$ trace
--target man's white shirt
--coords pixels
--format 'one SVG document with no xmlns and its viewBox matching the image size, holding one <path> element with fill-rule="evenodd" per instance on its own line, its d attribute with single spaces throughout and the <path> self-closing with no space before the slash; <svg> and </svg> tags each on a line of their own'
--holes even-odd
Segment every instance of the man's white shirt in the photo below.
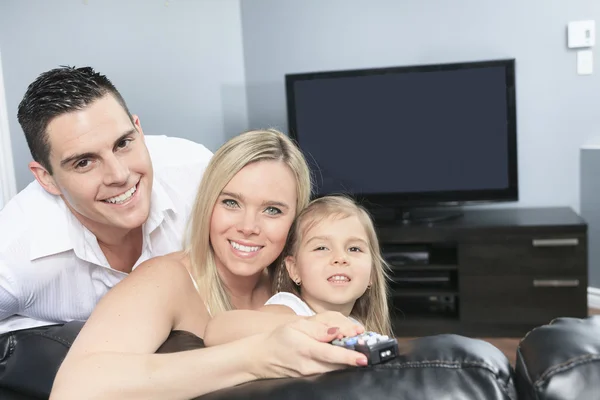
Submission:
<svg viewBox="0 0 600 400">
<path fill-rule="evenodd" d="M 86 320 L 101 297 L 127 275 L 110 267 L 93 234 L 79 222 L 67 208 L 61 198 L 49 194 L 34 180 L 0 211 L 0 333 L 14 330 L 67 322 L 73 320 Z M 206 147 L 185 139 L 162 136 L 144 136 L 152 160 L 154 175 L 149 217 L 143 228 L 143 251 L 134 268 L 150 258 L 181 250 L 186 226 L 201 178 L 212 154 Z"/>
</svg>

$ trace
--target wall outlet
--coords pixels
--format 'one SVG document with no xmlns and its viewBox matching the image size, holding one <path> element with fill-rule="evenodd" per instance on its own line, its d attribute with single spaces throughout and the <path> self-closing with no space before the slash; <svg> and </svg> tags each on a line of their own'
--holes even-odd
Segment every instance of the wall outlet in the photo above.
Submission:
<svg viewBox="0 0 600 400">
<path fill-rule="evenodd" d="M 568 23 L 568 47 L 570 48 L 593 47 L 595 44 L 595 20 L 586 20 L 584 21 L 574 21 Z"/>
</svg>

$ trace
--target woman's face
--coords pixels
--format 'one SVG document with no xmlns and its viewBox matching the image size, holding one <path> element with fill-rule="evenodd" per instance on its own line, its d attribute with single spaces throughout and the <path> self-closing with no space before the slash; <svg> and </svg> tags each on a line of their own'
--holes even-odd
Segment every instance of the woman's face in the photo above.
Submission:
<svg viewBox="0 0 600 400">
<path fill-rule="evenodd" d="M 280 161 L 259 161 L 246 166 L 236 174 L 221 192 L 214 206 L 210 226 L 210 241 L 214 251 L 217 268 L 236 276 L 254 276 L 260 273 L 278 257 L 283 250 L 289 230 L 296 214 L 296 178 L 287 165 Z"/>
</svg>

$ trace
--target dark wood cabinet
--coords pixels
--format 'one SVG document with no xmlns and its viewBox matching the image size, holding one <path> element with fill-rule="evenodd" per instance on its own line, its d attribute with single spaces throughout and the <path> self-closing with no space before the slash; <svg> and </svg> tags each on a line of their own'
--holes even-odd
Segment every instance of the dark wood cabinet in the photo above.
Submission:
<svg viewBox="0 0 600 400">
<path fill-rule="evenodd" d="M 587 259 L 587 224 L 571 208 L 516 208 L 506 209 L 465 210 L 463 215 L 456 219 L 430 224 L 401 224 L 376 222 L 384 258 L 391 264 L 390 307 L 395 330 L 398 336 L 416 336 L 443 333 L 454 333 L 475 336 L 510 336 L 521 337 L 534 327 L 544 324 L 557 317 L 585 317 L 587 313 L 587 290 L 588 282 Z"/>
</svg>

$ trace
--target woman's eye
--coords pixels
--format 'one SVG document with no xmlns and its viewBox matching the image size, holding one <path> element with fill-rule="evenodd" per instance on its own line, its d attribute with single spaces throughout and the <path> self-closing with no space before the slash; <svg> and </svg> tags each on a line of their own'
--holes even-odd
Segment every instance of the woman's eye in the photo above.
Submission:
<svg viewBox="0 0 600 400">
<path fill-rule="evenodd" d="M 282 213 L 283 212 L 279 209 L 275 207 L 266 207 L 268 208 L 264 211 L 268 214 L 271 215 L 277 215 Z"/>
<path fill-rule="evenodd" d="M 227 207 L 234 208 L 235 208 L 239 205 L 238 204 L 235 200 L 230 199 L 226 199 L 221 202 Z"/>
</svg>

